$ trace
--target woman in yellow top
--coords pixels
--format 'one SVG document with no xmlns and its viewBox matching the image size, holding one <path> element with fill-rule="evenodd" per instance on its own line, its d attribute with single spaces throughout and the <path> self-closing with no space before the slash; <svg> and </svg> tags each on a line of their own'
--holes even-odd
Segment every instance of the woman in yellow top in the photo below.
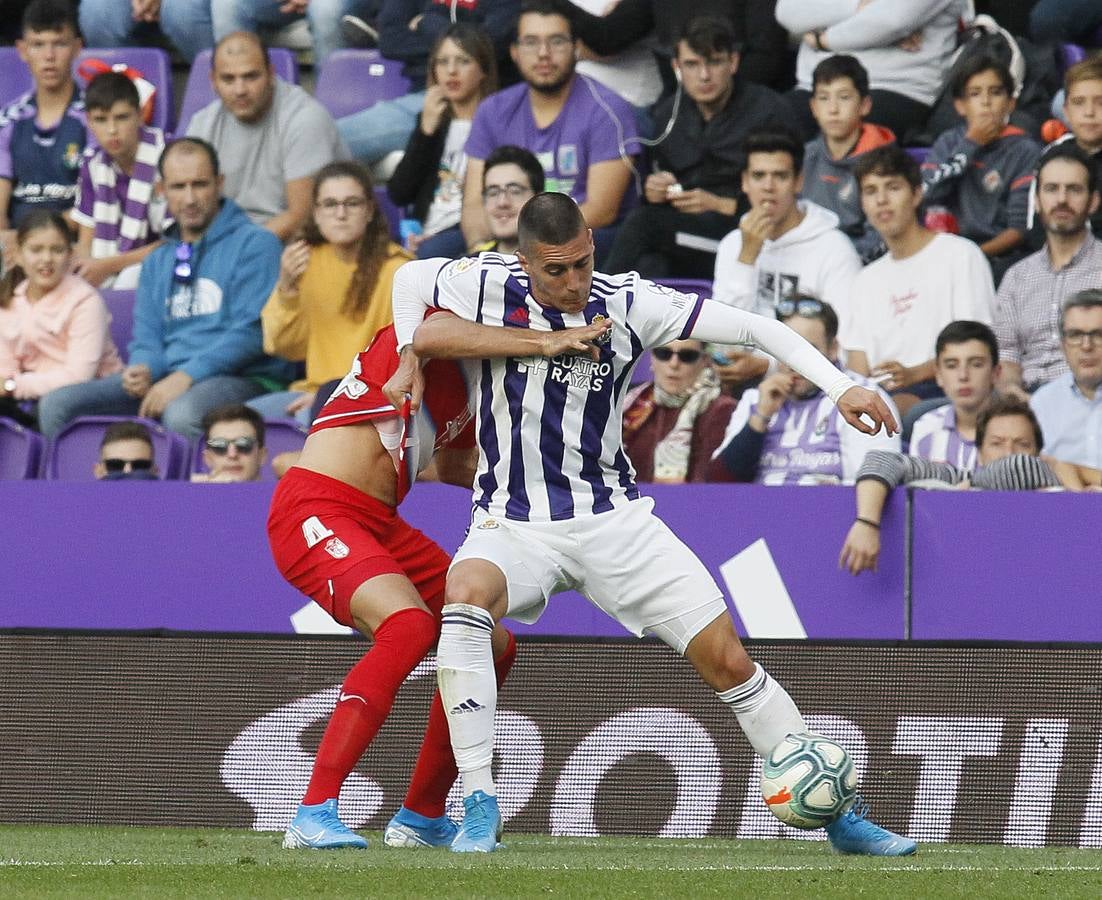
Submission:
<svg viewBox="0 0 1102 900">
<path fill-rule="evenodd" d="M 294 361 L 305 361 L 305 378 L 290 385 L 290 390 L 263 395 L 247 403 L 266 418 L 294 417 L 307 426 L 319 386 L 345 376 L 352 359 L 369 344 L 377 331 L 391 323 L 391 289 L 394 272 L 412 256 L 390 240 L 386 217 L 375 201 L 371 176 L 363 166 L 347 160 L 325 165 L 315 179 L 313 217 L 306 225 L 304 239 L 289 244 L 282 254 L 279 279 L 261 315 L 265 352 Z"/>
</svg>

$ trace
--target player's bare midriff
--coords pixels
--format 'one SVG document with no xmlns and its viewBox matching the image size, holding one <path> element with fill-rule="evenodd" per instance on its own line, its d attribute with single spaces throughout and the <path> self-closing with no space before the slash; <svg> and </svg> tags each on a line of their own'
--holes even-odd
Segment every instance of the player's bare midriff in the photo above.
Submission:
<svg viewBox="0 0 1102 900">
<path fill-rule="evenodd" d="M 397 506 L 397 473 L 391 455 L 384 447 L 375 426 L 370 421 L 321 430 L 309 435 L 296 465 L 341 481 L 390 506 Z"/>
</svg>

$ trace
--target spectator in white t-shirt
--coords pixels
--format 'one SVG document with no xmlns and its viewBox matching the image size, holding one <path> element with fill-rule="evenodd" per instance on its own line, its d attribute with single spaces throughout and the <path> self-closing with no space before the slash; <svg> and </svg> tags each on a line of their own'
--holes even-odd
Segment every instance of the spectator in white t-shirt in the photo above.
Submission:
<svg viewBox="0 0 1102 900">
<path fill-rule="evenodd" d="M 848 364 L 855 372 L 878 377 L 904 415 L 916 402 L 942 395 L 935 381 L 935 344 L 939 331 L 952 321 L 963 319 L 992 324 L 994 289 L 990 266 L 976 244 L 958 236 L 930 231 L 918 223 L 917 212 L 924 196 L 919 166 L 902 148 L 892 144 L 868 153 L 855 168 L 865 216 L 883 239 L 889 252 L 863 269 L 853 281 L 850 309 L 850 327 L 845 334 Z"/>
</svg>

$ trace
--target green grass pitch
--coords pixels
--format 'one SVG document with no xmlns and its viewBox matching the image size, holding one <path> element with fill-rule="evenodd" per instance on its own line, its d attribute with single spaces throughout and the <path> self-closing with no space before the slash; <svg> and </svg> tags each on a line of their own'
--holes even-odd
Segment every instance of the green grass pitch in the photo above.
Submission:
<svg viewBox="0 0 1102 900">
<path fill-rule="evenodd" d="M 457 856 L 445 850 L 407 851 L 384 848 L 377 833 L 366 851 L 281 851 L 281 835 L 240 830 L 43 826 L 0 826 L 0 897 L 341 897 L 428 898 L 566 897 L 575 898 L 664 897 L 853 897 L 1102 897 L 1102 851 L 935 844 L 922 846 L 915 857 L 893 860 L 845 857 L 831 853 L 826 843 L 795 841 L 670 840 L 635 838 L 564 839 L 507 833 L 505 848 L 488 856 Z"/>
</svg>

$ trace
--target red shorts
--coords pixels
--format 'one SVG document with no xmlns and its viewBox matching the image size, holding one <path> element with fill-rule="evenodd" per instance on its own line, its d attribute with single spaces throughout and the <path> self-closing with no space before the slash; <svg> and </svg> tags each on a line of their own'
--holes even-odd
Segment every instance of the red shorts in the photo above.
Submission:
<svg viewBox="0 0 1102 900">
<path fill-rule="evenodd" d="M 368 579 L 388 573 L 407 576 L 435 617 L 440 615 L 450 557 L 438 545 L 400 518 L 396 509 L 336 479 L 295 466 L 277 483 L 267 523 L 271 549 L 277 568 L 289 582 L 320 605 L 339 623 L 355 628 L 350 612 L 350 600 L 356 589 Z"/>
</svg>

